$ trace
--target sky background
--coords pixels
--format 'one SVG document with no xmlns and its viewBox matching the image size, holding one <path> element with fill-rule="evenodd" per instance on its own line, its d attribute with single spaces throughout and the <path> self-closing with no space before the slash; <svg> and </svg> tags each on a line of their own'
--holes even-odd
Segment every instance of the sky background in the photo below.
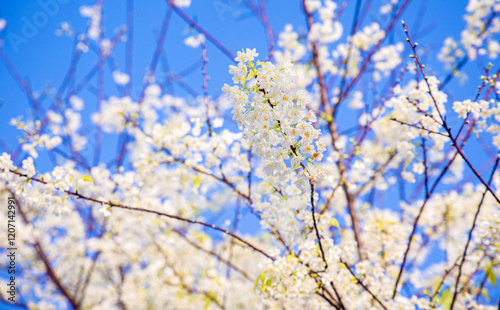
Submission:
<svg viewBox="0 0 500 310">
<path fill-rule="evenodd" d="M 88 19 L 80 16 L 79 9 L 81 5 L 94 5 L 95 1 L 52 0 L 32 1 L 18 1 L 0 0 L 0 18 L 7 20 L 7 26 L 0 34 L 3 44 L 2 49 L 21 77 L 28 82 L 32 90 L 39 93 L 60 87 L 70 63 L 75 39 L 64 36 L 55 36 L 56 32 L 62 22 L 68 22 L 78 34 L 85 31 Z M 265 30 L 242 0 L 193 0 L 191 7 L 183 10 L 233 53 L 244 48 L 256 48 L 261 54 L 260 59 L 264 60 L 267 53 Z M 437 62 L 437 55 L 444 39 L 449 36 L 459 39 L 464 23 L 463 17 L 467 0 L 418 1 L 414 0 L 403 15 L 414 41 L 418 41 L 427 72 L 444 77 L 443 65 Z M 132 98 L 137 99 L 142 89 L 142 82 L 153 55 L 162 21 L 168 6 L 164 0 L 134 0 L 134 35 L 132 87 Z M 31 112 L 27 97 L 15 82 L 3 62 L 0 67 L 0 152 L 13 152 L 19 132 L 8 125 L 11 119 L 23 114 L 25 119 L 29 119 Z M 164 79 L 164 71 L 180 72 L 194 64 L 200 63 L 200 49 L 193 49 L 184 45 L 183 40 L 190 34 L 197 33 L 174 13 L 170 22 L 165 41 L 163 58 L 156 72 L 159 80 Z M 269 19 L 277 35 L 289 22 L 296 29 L 304 29 L 306 24 L 300 1 L 278 0 L 268 0 Z M 232 83 L 227 67 L 234 62 L 208 42 L 208 54 L 209 94 L 215 97 L 221 94 L 221 87 L 226 83 Z M 126 0 L 104 0 L 103 19 L 105 30 L 104 37 L 112 38 L 119 28 L 126 23 Z M 455 80 L 446 88 L 449 98 L 448 110 L 454 100 L 474 97 L 480 81 L 475 79 L 462 84 Z M 79 82 L 97 62 L 95 43 L 78 65 L 74 81 Z M 86 111 L 95 111 L 97 106 L 96 89 L 96 78 L 79 94 L 86 102 Z M 184 80 L 197 92 L 202 93 L 202 82 L 201 67 L 197 67 Z M 120 42 L 111 56 L 120 71 L 125 72 L 125 42 Z M 344 38 L 339 42 L 345 42 L 345 36 L 350 32 L 355 1 L 351 1 L 341 19 L 344 29 Z M 388 0 L 376 0 L 368 12 L 362 27 L 374 21 L 378 21 L 385 26 L 385 21 L 379 19 L 378 6 Z M 122 94 L 123 90 L 112 83 L 110 67 L 106 65 L 105 97 Z M 52 166 L 49 157 L 41 151 L 37 164 L 38 170 L 45 171 Z M 487 64 L 479 62 L 466 65 L 465 70 L 471 77 L 477 77 L 478 72 Z M 116 152 L 116 141 L 107 140 L 103 158 L 114 158 Z M 257 225 L 255 218 L 249 218 L 240 229 L 245 232 L 254 230 Z M 404 32 L 398 23 L 395 28 L 394 42 L 404 42 Z M 90 132 L 96 129 L 89 125 L 89 112 L 83 112 L 84 129 Z M 474 154 L 473 149 L 468 149 L 475 162 L 481 162 L 488 158 L 482 153 Z M 46 109 L 51 103 L 53 93 L 49 93 L 41 105 Z M 173 92 L 179 96 L 186 96 L 186 91 L 174 85 Z M 45 8 L 52 3 L 48 15 Z M 28 156 L 24 153 L 17 162 Z M 346 129 L 349 123 L 341 124 Z"/>
<path fill-rule="evenodd" d="M 44 109 L 50 105 L 56 90 L 63 81 L 71 60 L 74 38 L 54 35 L 62 22 L 68 22 L 77 33 L 84 33 L 88 19 L 80 16 L 79 9 L 82 5 L 94 5 L 95 1 L 45 0 L 37 1 L 14 1 L 0 0 L 0 18 L 7 20 L 7 26 L 0 34 L 5 54 L 21 77 L 28 83 L 34 92 L 48 95 L 41 101 Z M 234 54 L 243 48 L 256 48 L 263 61 L 267 55 L 267 45 L 264 29 L 243 0 L 220 0 L 196 1 L 184 12 L 197 22 Z M 443 66 L 435 60 L 444 38 L 451 36 L 458 39 L 464 25 L 463 16 L 467 0 L 418 1 L 414 0 L 401 18 L 407 22 L 414 41 L 419 41 L 421 59 L 426 63 L 428 73 L 444 77 Z M 151 61 L 163 18 L 168 7 L 164 0 L 149 0 L 141 2 L 134 0 L 132 97 L 137 100 L 142 89 L 143 78 Z M 169 24 L 162 55 L 156 73 L 158 81 L 165 81 L 165 71 L 175 74 L 195 65 L 189 74 L 183 80 L 195 91 L 202 94 L 201 51 L 184 45 L 183 41 L 187 36 L 197 33 L 174 13 Z M 8 123 L 13 118 L 23 114 L 25 119 L 31 115 L 29 103 L 26 96 L 11 76 L 4 64 L 0 65 L 0 150 L 12 153 L 18 132 Z M 305 29 L 305 20 L 300 1 L 268 0 L 268 11 L 272 26 L 278 34 L 290 22 L 299 32 Z M 207 68 L 210 79 L 208 86 L 209 94 L 214 98 L 220 95 L 223 84 L 232 82 L 227 67 L 234 62 L 211 44 L 207 42 L 209 62 Z M 103 12 L 104 38 L 112 38 L 126 22 L 126 0 L 105 0 Z M 456 79 L 448 86 L 450 101 L 473 97 L 480 81 L 470 80 L 461 86 Z M 85 100 L 86 108 L 82 115 L 84 124 L 89 125 L 90 111 L 96 111 L 97 105 L 95 75 L 87 87 L 77 94 Z M 97 48 L 93 42 L 88 53 L 82 56 L 76 71 L 73 83 L 79 82 L 98 61 Z M 387 20 L 381 20 L 378 11 L 379 4 L 389 0 L 375 0 L 359 28 L 376 21 L 385 26 Z M 105 97 L 123 94 L 123 89 L 116 86 L 111 79 L 111 71 L 108 64 L 105 69 Z M 120 42 L 113 51 L 112 60 L 120 71 L 125 72 L 125 42 Z M 341 19 L 344 29 L 344 38 L 338 42 L 344 42 L 351 28 L 354 3 L 350 3 Z M 401 26 L 396 25 L 394 35 L 389 39 L 395 42 L 404 41 L 404 33 Z M 340 128 L 350 128 L 356 120 L 351 112 L 350 117 L 340 120 Z M 164 91 L 180 96 L 190 96 L 180 87 L 174 86 Z M 466 71 L 476 72 L 487 64 L 479 62 L 465 66 Z M 84 126 L 84 131 L 95 132 L 94 126 Z M 116 141 L 108 140 L 108 147 L 115 147 Z M 91 140 L 86 152 L 91 153 L 93 145 Z M 114 151 L 109 153 L 111 159 L 116 155 Z M 25 157 L 20 156 L 18 162 Z"/>
<path fill-rule="evenodd" d="M 79 9 L 82 5 L 93 5 L 96 1 L 72 1 L 68 0 L 14 1 L 0 0 L 0 18 L 7 20 L 7 26 L 0 34 L 4 41 L 2 49 L 18 73 L 36 93 L 47 94 L 41 103 L 44 108 L 49 107 L 59 86 L 63 81 L 71 61 L 74 38 L 54 35 L 62 22 L 68 22 L 77 33 L 85 32 L 88 19 L 80 16 Z M 264 60 L 268 49 L 264 29 L 245 2 L 240 0 L 218 0 L 200 1 L 196 0 L 184 12 L 205 29 L 234 54 L 241 49 L 256 48 L 260 54 L 259 59 Z M 437 60 L 437 55 L 444 39 L 449 36 L 458 39 L 464 26 L 463 16 L 467 0 L 419 1 L 415 0 L 410 4 L 402 18 L 407 23 L 413 40 L 419 43 L 421 58 L 426 65 L 427 73 L 444 77 L 446 72 Z M 140 1 L 134 0 L 132 98 L 137 100 L 142 89 L 144 76 L 151 62 L 164 15 L 168 7 L 164 0 L 154 0 Z M 201 50 L 186 46 L 182 41 L 188 36 L 197 33 L 176 14 L 172 14 L 166 36 L 161 59 L 156 71 L 157 81 L 164 81 L 166 70 L 176 74 L 190 67 L 194 68 L 183 80 L 195 91 L 202 94 Z M 2 62 L 0 69 L 0 152 L 13 153 L 19 132 L 9 124 L 10 119 L 23 115 L 25 120 L 31 118 L 31 109 L 26 96 Z M 271 24 L 277 34 L 290 22 L 300 33 L 306 26 L 301 1 L 269 0 L 267 5 Z M 226 83 L 232 83 L 227 67 L 234 62 L 208 41 L 208 92 L 214 99 L 221 94 L 221 87 Z M 126 24 L 126 0 L 105 0 L 103 12 L 104 38 L 113 38 L 119 29 Z M 461 85 L 456 78 L 446 87 L 449 97 L 448 110 L 454 101 L 475 96 L 479 82 L 477 72 L 487 64 L 479 62 L 466 65 L 465 70 L 473 79 Z M 89 122 L 91 113 L 97 110 L 96 81 L 95 75 L 86 88 L 76 95 L 84 99 L 86 108 L 82 113 L 83 131 L 89 133 L 88 147 L 82 153 L 91 157 L 94 146 L 95 127 Z M 73 86 L 82 80 L 98 61 L 96 44 L 92 42 L 89 53 L 83 55 L 76 69 Z M 376 21 L 384 25 L 388 22 L 379 18 L 378 7 L 389 0 L 374 0 L 359 28 Z M 103 163 L 116 157 L 117 142 L 114 136 L 104 134 Z M 105 97 L 123 95 L 123 90 L 112 81 L 110 66 L 105 66 Z M 125 42 L 119 42 L 111 57 L 118 70 L 125 72 Z M 351 28 L 355 3 L 350 3 L 340 20 L 344 28 L 343 43 Z M 345 109 L 339 123 L 341 131 L 357 124 L 357 115 Z M 53 167 L 54 163 L 46 152 L 41 152 L 36 164 L 38 170 L 44 172 Z M 405 37 L 402 27 L 397 24 L 393 35 L 388 40 L 395 42 L 404 42 Z M 180 87 L 175 85 L 163 91 L 178 96 L 193 97 Z M 489 158 L 482 153 L 471 154 L 479 163 Z M 27 155 L 23 154 L 16 159 L 19 164 Z M 405 56 L 410 52 L 405 44 Z"/>
<path fill-rule="evenodd" d="M 56 36 L 55 32 L 65 20 L 78 32 L 83 32 L 89 19 L 79 16 L 79 6 L 92 5 L 96 1 L 72 1 L 68 0 L 16 1 L 0 0 L 0 17 L 6 19 L 8 25 L 0 34 L 4 41 L 3 50 L 23 79 L 27 81 L 33 91 L 41 93 L 52 88 L 56 90 L 62 82 L 72 56 L 73 39 L 66 36 Z M 256 48 L 265 59 L 267 47 L 264 29 L 247 6 L 240 0 L 195 1 L 189 9 L 183 10 L 233 53 L 244 48 Z M 467 0 L 443 0 L 439 1 L 412 1 L 403 18 L 409 26 L 414 40 L 419 42 L 428 72 L 443 73 L 442 65 L 436 62 L 436 57 L 443 41 L 448 35 L 457 38 L 464 24 L 462 18 Z M 142 89 L 142 82 L 156 46 L 156 41 L 167 6 L 164 0 L 149 0 L 142 2 L 134 1 L 134 41 L 133 56 L 132 97 L 137 99 Z M 200 64 L 200 50 L 185 46 L 182 41 L 190 34 L 196 34 L 177 15 L 173 14 L 165 40 L 164 53 L 157 71 L 158 80 L 163 80 L 165 71 L 178 73 L 194 64 Z M 16 83 L 4 65 L 0 65 L 0 129 L 2 141 L 0 150 L 8 150 L 15 145 L 16 131 L 8 124 L 9 120 L 20 115 L 30 116 L 28 100 Z M 306 28 L 300 1 L 269 0 L 268 7 L 271 24 L 278 34 L 288 22 L 298 30 Z M 222 84 L 231 82 L 227 67 L 234 62 L 208 42 L 208 72 L 210 79 L 208 86 L 209 93 L 214 97 L 220 96 Z M 105 38 L 112 38 L 120 27 L 126 24 L 126 0 L 109 0 L 104 2 L 104 16 Z M 92 44 L 90 52 L 83 56 L 76 71 L 75 80 L 80 81 L 97 62 L 96 45 Z M 454 100 L 473 96 L 479 81 L 471 81 L 465 85 L 459 85 L 455 80 L 449 87 Z M 96 92 L 96 78 L 79 94 L 85 101 L 88 111 L 97 108 Z M 184 80 L 194 89 L 201 93 L 202 78 L 201 68 L 196 67 Z M 113 52 L 113 60 L 120 71 L 125 71 L 125 42 L 120 42 Z M 119 95 L 123 92 L 112 82 L 109 66 L 106 66 L 105 97 Z M 354 5 L 350 4 L 341 19 L 345 38 L 351 27 Z M 388 0 L 374 1 L 362 26 L 374 21 L 385 22 L 378 17 L 378 4 Z M 396 24 L 393 41 L 404 41 L 404 32 Z M 48 17 L 44 3 L 55 3 Z M 182 96 L 187 93 L 174 85 L 174 94 Z M 42 101 L 42 106 L 49 107 L 53 94 Z M 466 70 L 477 70 L 475 64 L 467 65 Z M 83 123 L 88 122 L 84 114 Z M 486 64 L 478 64 L 481 69 Z"/>
</svg>

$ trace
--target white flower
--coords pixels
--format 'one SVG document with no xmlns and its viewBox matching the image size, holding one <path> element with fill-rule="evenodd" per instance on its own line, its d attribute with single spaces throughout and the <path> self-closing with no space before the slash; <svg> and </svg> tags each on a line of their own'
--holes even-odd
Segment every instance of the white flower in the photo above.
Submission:
<svg viewBox="0 0 500 310">
<path fill-rule="evenodd" d="M 224 119 L 219 117 L 220 118 L 216 118 L 211 121 L 212 127 L 214 128 L 218 128 L 222 127 L 224 123 Z"/>
<path fill-rule="evenodd" d="M 251 50 L 248 47 L 245 52 L 241 52 L 239 51 L 237 52 L 237 56 L 235 59 L 235 61 L 244 63 L 249 61 L 253 61 L 255 57 L 256 57 L 260 54 L 257 53 L 255 48 Z"/>
<path fill-rule="evenodd" d="M 157 84 L 152 84 L 148 86 L 145 91 L 146 96 L 157 97 L 159 97 L 161 93 L 161 87 Z"/>
<path fill-rule="evenodd" d="M 481 110 L 481 106 L 479 103 L 471 101 L 470 99 L 466 99 L 468 100 L 460 101 L 456 101 L 453 103 L 453 107 L 454 111 L 458 114 L 460 118 L 466 118 L 469 112 L 471 112 L 475 115 L 479 114 Z"/>
<path fill-rule="evenodd" d="M 205 42 L 205 38 L 204 35 L 200 34 L 195 37 L 196 36 L 191 36 L 187 37 L 184 41 L 184 44 L 190 47 L 195 48 L 199 47 L 201 44 Z"/>
<path fill-rule="evenodd" d="M 5 19 L 1 18 L 0 19 L 0 31 L 1 31 L 6 27 L 7 23 Z"/>
<path fill-rule="evenodd" d="M 385 31 L 381 29 L 379 23 L 373 23 L 370 25 L 366 26 L 361 30 L 355 33 L 351 39 L 354 46 L 360 50 L 365 51 L 376 44 L 385 37 Z"/>
<path fill-rule="evenodd" d="M 80 9 L 80 15 L 83 17 L 91 17 L 93 16 L 95 12 L 94 7 L 90 6 L 81 6 Z"/>
<path fill-rule="evenodd" d="M 500 135 L 496 135 L 494 136 L 493 137 L 492 142 L 495 147 L 499 150 L 500 150 Z"/>
<path fill-rule="evenodd" d="M 66 173 L 65 169 L 63 167 L 57 166 L 57 168 L 56 166 L 52 172 L 52 176 L 57 180 L 62 180 Z"/>
<path fill-rule="evenodd" d="M 107 56 L 111 54 L 112 49 L 113 45 L 111 40 L 107 39 L 103 39 L 101 42 L 100 47 L 103 55 Z"/>
<path fill-rule="evenodd" d="M 110 210 L 109 212 L 110 206 L 108 205 L 102 205 L 99 209 L 98 211 L 103 214 L 104 217 L 109 217 L 111 214 Z"/>
<path fill-rule="evenodd" d="M 128 74 L 118 71 L 120 70 L 117 70 L 113 71 L 112 75 L 115 82 L 117 84 L 122 86 L 127 84 L 130 82 L 130 78 Z"/>
<path fill-rule="evenodd" d="M 84 105 L 84 104 L 83 100 L 79 97 L 75 95 L 72 95 L 69 99 L 69 101 L 73 109 L 77 111 L 81 111 L 83 109 Z"/>
<path fill-rule="evenodd" d="M 190 6 L 191 4 L 191 0 L 174 0 L 173 2 L 176 7 L 182 8 L 186 8 Z"/>
<path fill-rule="evenodd" d="M 413 163 L 412 171 L 417 174 L 423 174 L 425 171 L 425 167 L 423 163 L 415 163 L 414 165 Z"/>
<path fill-rule="evenodd" d="M 352 99 L 349 103 L 349 107 L 352 109 L 360 109 L 364 108 L 365 104 L 363 101 L 363 93 L 360 91 L 355 91 Z"/>
<path fill-rule="evenodd" d="M 23 152 L 24 151 L 28 152 L 29 155 L 35 158 L 38 158 L 38 154 L 36 150 L 36 143 L 26 143 L 22 145 Z"/>
<path fill-rule="evenodd" d="M 57 124 L 59 124 L 63 122 L 63 119 L 61 115 L 51 110 L 50 109 L 47 113 L 47 116 L 50 122 Z"/>
<path fill-rule="evenodd" d="M 32 157 L 28 157 L 28 158 L 22 161 L 22 166 L 24 171 L 29 178 L 33 177 L 36 173 L 36 171 L 33 163 L 33 159 Z"/>
<path fill-rule="evenodd" d="M 416 182 L 415 177 L 415 175 L 411 172 L 407 171 L 403 171 L 401 174 L 404 180 L 408 181 L 410 183 L 414 183 Z"/>
<path fill-rule="evenodd" d="M 317 10 L 321 8 L 321 1 L 317 0 L 306 0 L 305 3 L 306 8 L 307 12 L 312 13 Z"/>
<path fill-rule="evenodd" d="M 4 152 L 0 157 L 0 169 L 7 170 L 11 169 L 13 163 L 11 159 L 11 155 Z"/>
<path fill-rule="evenodd" d="M 89 50 L 89 49 L 88 45 L 83 42 L 79 42 L 77 45 L 77 49 L 83 52 L 83 53 L 87 53 Z"/>
<path fill-rule="evenodd" d="M 49 141 L 46 146 L 48 150 L 54 149 L 54 148 L 62 143 L 62 138 L 59 136 L 53 136 Z"/>
</svg>

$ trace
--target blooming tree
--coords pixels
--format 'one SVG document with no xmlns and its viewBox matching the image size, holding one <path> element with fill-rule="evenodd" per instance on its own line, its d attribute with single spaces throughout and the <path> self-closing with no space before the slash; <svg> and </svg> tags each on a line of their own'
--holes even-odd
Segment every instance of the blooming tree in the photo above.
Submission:
<svg viewBox="0 0 500 310">
<path fill-rule="evenodd" d="M 242 2 L 263 28 L 268 47 L 265 51 L 242 45 L 236 55 L 186 12 L 191 0 L 168 0 L 153 56 L 137 96 L 131 92 L 132 49 L 133 1 L 127 0 L 127 24 L 112 37 L 105 37 L 102 0 L 93 5 L 80 7 L 80 15 L 89 20 L 86 29 L 75 29 L 65 22 L 57 32 L 75 39 L 72 61 L 58 91 L 43 98 L 28 86 L 1 47 L 0 60 L 26 95 L 33 114 L 9 120 L 18 131 L 19 145 L 0 155 L 0 186 L 3 200 L 15 198 L 18 252 L 17 297 L 10 300 L 4 289 L 0 292 L 3 302 L 34 309 L 496 309 L 500 304 L 500 175 L 495 172 L 499 163 L 500 137 L 499 24 L 500 0 L 470 0 L 466 7 L 460 37 L 447 37 L 437 50 L 421 49 L 411 28 L 401 18 L 418 13 L 408 10 L 411 0 L 371 1 L 304 0 L 299 3 L 306 22 L 303 29 L 289 23 L 281 29 L 272 28 L 265 0 Z M 183 43 L 201 53 L 196 69 L 202 77 L 202 87 L 186 84 L 182 76 L 158 70 L 171 17 L 179 16 L 192 30 Z M 208 53 L 220 53 L 232 61 L 228 68 L 211 68 L 231 73 L 218 94 L 209 94 Z M 95 52 L 97 64 L 80 82 L 73 76 L 80 60 Z M 464 98 L 454 98 L 452 86 L 465 80 L 477 87 Z M 259 220 L 258 228 L 245 235 L 239 228 L 246 214 Z M 114 49 L 125 44 L 126 68 L 121 71 L 113 61 Z M 83 99 L 80 93 L 92 80 L 96 83 L 94 103 Z M 158 77 L 163 73 L 185 90 L 178 96 Z M 104 86 L 108 72 L 120 91 L 109 96 Z M 117 152 L 106 147 L 107 141 L 117 141 Z M 474 63 L 480 67 L 480 73 L 465 70 Z M 53 160 L 51 164 L 38 157 L 47 153 Z M 8 22 L 1 18 L 0 28 L 7 32 Z M 10 281 L 1 277 L 2 289 Z M 1 259 L 4 271 L 9 261 Z"/>
</svg>

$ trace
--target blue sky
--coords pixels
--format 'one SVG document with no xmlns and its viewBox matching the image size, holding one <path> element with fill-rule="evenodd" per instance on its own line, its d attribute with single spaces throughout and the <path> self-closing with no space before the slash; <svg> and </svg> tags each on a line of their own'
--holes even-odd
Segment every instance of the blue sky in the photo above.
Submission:
<svg viewBox="0 0 500 310">
<path fill-rule="evenodd" d="M 62 81 L 71 59 L 73 39 L 63 36 L 58 38 L 55 33 L 62 21 L 68 21 L 73 28 L 80 32 L 84 30 L 88 20 L 79 16 L 79 6 L 92 5 L 94 1 L 70 1 L 66 0 L 18 1 L 0 0 L 0 17 L 7 20 L 8 26 L 0 35 L 4 40 L 3 49 L 21 76 L 28 81 L 33 91 L 42 91 L 49 87 L 57 88 Z M 264 29 L 241 0 L 216 0 L 212 1 L 195 1 L 185 12 L 234 53 L 243 48 L 257 48 L 263 58 L 267 47 Z M 463 25 L 462 17 L 466 0 L 428 1 L 423 17 L 420 7 L 421 1 L 414 1 L 403 16 L 422 47 L 433 52 L 427 63 L 429 70 L 441 71 L 443 67 L 435 62 L 436 53 L 445 37 L 450 36 L 458 37 Z M 154 51 L 156 40 L 167 6 L 164 0 L 149 0 L 143 3 L 134 0 L 134 52 L 132 83 L 134 98 L 140 92 L 142 80 Z M 21 114 L 29 115 L 29 106 L 26 97 L 10 76 L 4 65 L 0 65 L 0 132 L 7 133 L 1 136 L 9 146 L 14 145 L 14 132 L 7 123 L 10 119 Z M 181 19 L 174 14 L 169 26 L 164 49 L 169 68 L 173 72 L 179 72 L 200 60 L 200 51 L 185 46 L 182 42 L 188 33 L 193 33 Z M 272 26 L 278 32 L 289 22 L 297 29 L 305 28 L 305 19 L 301 10 L 300 1 L 270 0 L 267 5 Z M 211 95 L 218 96 L 222 85 L 231 80 L 226 68 L 233 62 L 209 43 L 208 55 L 209 59 L 208 70 L 210 77 L 208 88 Z M 126 23 L 126 1 L 111 0 L 104 2 L 104 15 L 105 37 L 112 37 L 120 26 Z M 97 61 L 97 54 L 91 50 L 82 60 L 77 70 L 76 81 L 80 80 Z M 116 48 L 113 57 L 120 71 L 125 71 L 125 43 L 121 42 Z M 187 76 L 187 82 L 195 89 L 201 93 L 201 68 Z M 479 82 L 473 82 L 470 87 L 460 87 L 452 92 L 457 98 L 470 96 Z M 95 93 L 91 88 L 80 93 L 90 109 L 97 104 Z M 349 5 L 342 19 L 345 35 L 350 29 L 354 5 Z M 381 1 L 375 1 L 365 20 L 369 22 L 377 21 L 376 4 Z M 106 96 L 120 94 L 108 79 L 105 88 Z M 395 40 L 402 41 L 404 34 L 396 25 Z M 52 96 L 41 104 L 47 108 Z M 97 85 L 94 79 L 90 86 Z M 56 5 L 48 6 L 44 4 L 51 3 Z"/>
<path fill-rule="evenodd" d="M 4 41 L 3 50 L 21 76 L 34 91 L 41 93 L 48 89 L 53 91 L 42 102 L 43 108 L 48 108 L 56 90 L 63 81 L 72 57 L 73 39 L 65 36 L 56 36 L 55 32 L 62 22 L 68 21 L 72 28 L 81 33 L 86 29 L 87 19 L 80 16 L 79 9 L 81 5 L 94 5 L 95 1 L 47 0 L 25 2 L 0 0 L 0 17 L 7 20 L 8 26 L 0 34 Z M 242 0 L 211 0 L 207 1 L 193 1 L 192 7 L 183 10 L 233 53 L 244 48 L 256 48 L 261 54 L 261 59 L 265 59 L 267 47 L 265 30 Z M 414 41 L 418 41 L 427 73 L 444 76 L 443 66 L 435 59 L 443 41 L 448 35 L 458 39 L 464 24 L 463 17 L 467 0 L 412 1 L 403 17 L 408 25 Z M 137 99 L 142 89 L 143 78 L 152 58 L 163 17 L 168 7 L 164 0 L 149 0 L 144 2 L 134 1 L 134 35 L 132 89 L 132 98 Z M 19 133 L 8 124 L 11 119 L 20 115 L 26 119 L 31 116 L 29 102 L 4 65 L 0 64 L 0 139 L 0 151 L 12 152 Z M 156 75 L 159 80 L 164 79 L 164 65 L 167 64 L 170 71 L 176 73 L 200 62 L 200 50 L 185 46 L 182 41 L 190 34 L 195 34 L 179 16 L 172 14 L 163 49 L 165 57 L 161 59 Z M 288 22 L 296 29 L 305 29 L 305 20 L 300 1 L 268 0 L 268 9 L 271 23 L 276 32 L 281 31 Z M 222 85 L 232 82 L 227 67 L 234 62 L 208 42 L 208 73 L 210 77 L 208 85 L 209 94 L 215 97 L 220 95 Z M 105 38 L 112 38 L 120 27 L 126 24 L 126 1 L 120 0 L 104 1 L 104 16 Z M 480 83 L 477 73 L 486 63 L 472 63 L 464 68 L 475 79 L 461 86 L 456 80 L 449 84 L 449 110 L 453 101 L 473 97 Z M 84 130 L 90 133 L 91 139 L 96 128 L 89 123 L 90 111 L 96 111 L 96 77 L 78 95 L 85 99 L 86 109 L 83 113 Z M 78 65 L 73 83 L 79 82 L 97 62 L 95 43 L 90 52 L 84 55 Z M 378 13 L 378 5 L 389 0 L 375 0 L 367 12 L 361 27 L 375 21 L 386 24 L 386 20 L 381 20 Z M 184 80 L 198 93 L 202 92 L 202 80 L 201 69 L 198 65 Z M 114 50 L 113 60 L 119 70 L 125 71 L 125 42 L 120 42 Z M 111 79 L 110 69 L 106 65 L 105 97 L 122 94 L 122 90 L 116 87 Z M 350 3 L 341 19 L 345 37 L 350 30 L 355 3 Z M 113 158 L 116 153 L 116 139 L 105 136 L 106 145 L 104 160 Z M 42 171 L 52 167 L 46 154 L 42 152 L 36 166 Z M 349 128 L 357 121 L 352 113 L 338 121 L 341 128 Z M 404 33 L 401 26 L 396 24 L 392 41 L 405 41 Z M 175 94 L 181 96 L 187 95 L 180 87 L 174 87 Z M 91 155 L 92 150 L 91 140 L 85 153 Z M 481 154 L 474 154 L 479 162 L 485 159 Z M 18 162 L 24 158 L 26 154 L 18 158 Z"/>
</svg>

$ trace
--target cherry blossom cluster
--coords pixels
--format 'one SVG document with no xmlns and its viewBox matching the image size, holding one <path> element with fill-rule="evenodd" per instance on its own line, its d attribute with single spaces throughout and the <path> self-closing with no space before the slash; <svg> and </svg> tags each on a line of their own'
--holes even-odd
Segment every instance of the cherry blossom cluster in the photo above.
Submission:
<svg viewBox="0 0 500 310">
<path fill-rule="evenodd" d="M 311 125 L 318 119 L 312 111 L 306 112 L 306 98 L 303 91 L 298 90 L 295 81 L 295 72 L 291 62 L 287 62 L 278 67 L 269 62 L 263 63 L 258 61 L 255 65 L 253 60 L 258 55 L 255 50 L 247 49 L 247 52 L 238 52 L 237 66 L 231 66 L 230 71 L 233 75 L 233 81 L 241 86 L 236 85 L 232 86 L 226 84 L 222 89 L 230 98 L 233 105 L 233 117 L 242 128 L 246 140 L 263 160 L 264 170 L 267 176 L 281 178 L 292 170 L 301 169 L 314 182 L 323 175 L 321 171 L 307 168 L 313 165 L 313 161 L 321 161 L 325 147 L 324 143 L 318 139 L 320 132 Z"/>
<path fill-rule="evenodd" d="M 415 182 L 415 174 L 424 174 L 424 168 L 422 162 L 415 162 L 410 166 L 414 159 L 418 158 L 419 150 L 417 146 L 421 141 L 421 137 L 428 139 L 429 163 L 434 163 L 442 161 L 445 155 L 443 149 L 447 139 L 443 130 L 439 113 L 446 113 L 445 104 L 447 100 L 447 95 L 438 89 L 439 80 L 432 76 L 428 76 L 427 81 L 423 80 L 417 83 L 415 80 L 411 81 L 404 87 L 397 85 L 393 90 L 393 96 L 384 103 L 384 109 L 374 109 L 370 115 L 366 115 L 366 119 L 359 119 L 365 124 L 374 118 L 373 129 L 379 141 L 386 145 L 383 152 L 387 155 L 392 149 L 398 152 L 391 164 L 392 168 L 402 162 L 408 167 L 401 175 L 409 182 Z M 367 150 L 374 145 L 368 144 L 366 150 L 362 145 L 361 150 L 376 154 L 377 150 Z M 432 95 L 428 92 L 427 83 L 429 83 L 432 91 Z"/>
<path fill-rule="evenodd" d="M 55 134 L 48 134 L 40 132 L 41 126 L 41 121 L 34 121 L 36 122 L 29 121 L 25 122 L 20 118 L 16 118 L 11 120 L 10 124 L 20 130 L 24 132 L 24 137 L 20 138 L 19 142 L 20 142 L 24 151 L 28 152 L 29 155 L 37 159 L 38 155 L 37 148 L 42 149 L 46 149 L 51 150 L 53 149 L 62 143 L 62 139 L 59 135 Z"/>
<path fill-rule="evenodd" d="M 466 26 L 461 33 L 461 38 L 458 42 L 450 36 L 445 41 L 438 58 L 444 63 L 446 68 L 450 69 L 454 69 L 464 57 L 470 60 L 474 60 L 479 56 L 484 56 L 492 60 L 496 59 L 500 52 L 500 45 L 497 39 L 493 37 L 500 32 L 498 12 L 500 12 L 500 2 L 496 0 L 475 0 L 469 2 L 466 8 L 467 13 L 463 16 L 466 22 Z"/>
<path fill-rule="evenodd" d="M 473 101 L 468 99 L 463 101 L 455 101 L 453 104 L 453 108 L 460 118 L 466 119 L 470 116 L 476 124 L 476 131 L 481 132 L 485 131 L 492 135 L 492 144 L 500 151 L 500 106 L 498 102 L 493 99 L 487 101 L 485 100 Z"/>
<path fill-rule="evenodd" d="M 80 6 L 80 15 L 83 17 L 89 18 L 88 24 L 88 28 L 87 33 L 79 35 L 77 38 L 79 42 L 77 45 L 78 50 L 85 53 L 89 52 L 89 44 L 88 39 L 98 42 L 100 38 L 102 33 L 101 25 L 102 19 L 102 6 L 97 5 L 91 6 Z M 69 24 L 62 24 L 61 27 L 62 32 L 70 36 L 74 35 L 74 32 L 70 30 Z M 100 44 L 104 47 L 110 43 L 110 41 L 106 39 L 105 41 L 101 41 Z"/>
</svg>

